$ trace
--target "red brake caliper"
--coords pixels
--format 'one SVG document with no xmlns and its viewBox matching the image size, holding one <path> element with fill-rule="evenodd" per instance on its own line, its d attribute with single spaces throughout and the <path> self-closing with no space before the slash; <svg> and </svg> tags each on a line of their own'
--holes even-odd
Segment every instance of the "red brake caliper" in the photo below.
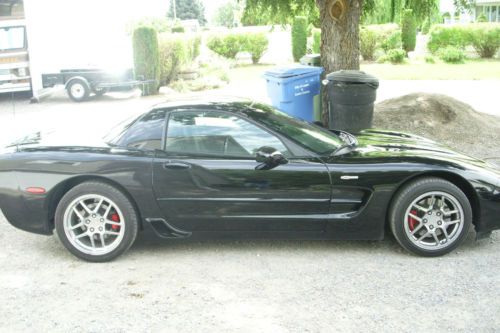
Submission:
<svg viewBox="0 0 500 333">
<path fill-rule="evenodd" d="M 418 224 L 418 221 L 412 217 L 410 215 L 408 218 L 408 222 L 410 231 L 413 231 Z M 417 216 L 417 210 L 412 210 L 410 211 L 413 215 Z"/>
<path fill-rule="evenodd" d="M 120 222 L 120 218 L 118 214 L 114 213 L 111 216 L 111 220 L 114 222 Z M 120 226 L 118 225 L 112 225 L 111 227 L 114 231 L 118 231 L 120 228 Z"/>
</svg>

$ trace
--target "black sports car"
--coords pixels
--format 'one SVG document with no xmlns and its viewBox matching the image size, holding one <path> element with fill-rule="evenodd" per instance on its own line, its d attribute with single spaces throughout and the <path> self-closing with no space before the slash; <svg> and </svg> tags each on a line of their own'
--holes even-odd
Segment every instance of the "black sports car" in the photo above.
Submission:
<svg viewBox="0 0 500 333">
<path fill-rule="evenodd" d="M 500 228 L 500 172 L 485 162 L 457 153 L 444 146 L 421 137 L 379 130 L 366 130 L 355 136 L 345 132 L 328 130 L 290 117 L 268 106 L 247 101 L 213 102 L 194 101 L 161 104 L 132 121 L 115 128 L 102 144 L 72 146 L 62 145 L 41 134 L 27 137 L 13 144 L 0 157 L 0 207 L 10 223 L 23 230 L 48 235 L 55 229 L 59 238 L 71 253 L 88 261 L 108 261 L 125 252 L 133 243 L 139 231 L 150 227 L 162 238 L 205 238 L 210 237 L 382 240 L 387 229 L 391 230 L 397 240 L 405 249 L 422 256 L 437 256 L 450 252 L 462 242 L 472 225 L 480 237 Z"/>
</svg>

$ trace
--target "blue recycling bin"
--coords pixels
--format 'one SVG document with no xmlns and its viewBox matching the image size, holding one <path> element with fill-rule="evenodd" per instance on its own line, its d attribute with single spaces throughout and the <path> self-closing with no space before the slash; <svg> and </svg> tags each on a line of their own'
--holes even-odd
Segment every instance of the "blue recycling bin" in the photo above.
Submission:
<svg viewBox="0 0 500 333">
<path fill-rule="evenodd" d="M 265 72 L 264 77 L 267 83 L 267 91 L 274 107 L 294 117 L 302 119 L 310 122 L 320 120 L 320 105 L 321 101 L 320 92 L 321 88 L 320 81 L 320 77 L 324 68 L 308 66 L 298 65 L 289 67 L 280 67 L 269 70 Z"/>
</svg>

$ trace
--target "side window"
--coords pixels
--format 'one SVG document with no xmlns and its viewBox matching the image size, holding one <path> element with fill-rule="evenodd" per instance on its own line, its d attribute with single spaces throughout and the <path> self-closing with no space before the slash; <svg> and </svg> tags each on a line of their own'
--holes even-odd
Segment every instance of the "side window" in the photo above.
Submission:
<svg viewBox="0 0 500 333">
<path fill-rule="evenodd" d="M 151 111 L 131 125 L 117 143 L 117 145 L 152 150 L 157 149 L 161 149 L 161 144 L 165 121 L 165 110 L 159 110 Z"/>
<path fill-rule="evenodd" d="M 278 150 L 286 156 L 290 155 L 283 143 L 275 136 L 247 121 L 236 116 L 224 113 L 214 112 L 180 112 L 174 113 L 169 117 L 166 142 L 166 150 L 170 152 L 177 152 L 199 154 L 208 154 L 222 156 L 249 157 L 253 157 L 258 148 L 265 146 L 269 146 Z"/>
</svg>

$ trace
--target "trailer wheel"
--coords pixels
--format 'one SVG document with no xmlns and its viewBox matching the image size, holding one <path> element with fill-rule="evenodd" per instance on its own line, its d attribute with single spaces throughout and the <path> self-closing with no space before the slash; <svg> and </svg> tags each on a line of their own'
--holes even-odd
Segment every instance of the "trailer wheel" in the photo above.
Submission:
<svg viewBox="0 0 500 333">
<path fill-rule="evenodd" d="M 76 102 L 80 102 L 84 101 L 89 97 L 90 93 L 90 89 L 88 85 L 84 80 L 78 79 L 74 79 L 68 84 L 67 88 L 67 92 L 69 96 L 72 100 Z"/>
</svg>

